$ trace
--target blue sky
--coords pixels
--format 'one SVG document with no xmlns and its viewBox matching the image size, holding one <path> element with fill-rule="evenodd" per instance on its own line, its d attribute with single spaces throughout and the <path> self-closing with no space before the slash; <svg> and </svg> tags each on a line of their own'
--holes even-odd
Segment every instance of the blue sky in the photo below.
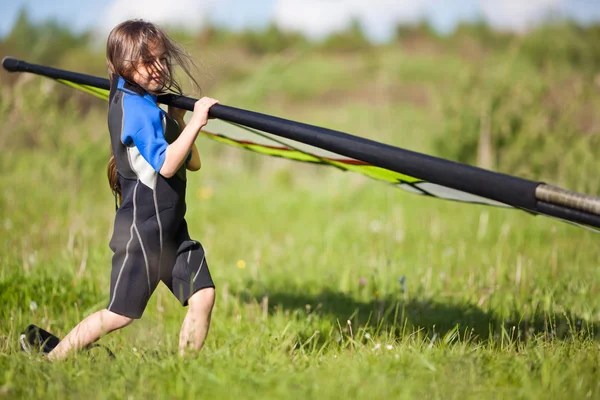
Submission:
<svg viewBox="0 0 600 400">
<path fill-rule="evenodd" d="M 63 0 L 55 2 L 44 0 L 8 0 L 0 4 L 0 37 L 10 31 L 19 10 L 25 6 L 35 21 L 52 18 L 69 24 L 76 30 L 91 28 L 97 29 L 99 34 L 104 34 L 120 20 L 131 17 L 146 18 L 155 22 L 197 28 L 201 27 L 204 20 L 211 20 L 234 28 L 259 27 L 273 21 L 283 28 L 299 30 L 313 37 L 320 37 L 334 30 L 343 28 L 352 18 L 358 18 L 373 39 L 384 39 L 389 36 L 396 21 L 413 21 L 426 17 L 441 31 L 449 31 L 460 21 L 482 16 L 497 28 L 518 30 L 526 28 L 550 12 L 561 17 L 569 17 L 582 22 L 600 21 L 600 0 L 368 0 L 180 0 L 168 2 L 160 0 Z"/>
</svg>

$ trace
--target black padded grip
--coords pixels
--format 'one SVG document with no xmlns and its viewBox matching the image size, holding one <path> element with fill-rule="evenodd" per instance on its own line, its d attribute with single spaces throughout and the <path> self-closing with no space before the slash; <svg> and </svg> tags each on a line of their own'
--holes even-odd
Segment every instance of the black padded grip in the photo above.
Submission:
<svg viewBox="0 0 600 400">
<path fill-rule="evenodd" d="M 2 63 L 3 68 L 10 72 L 23 71 L 22 66 L 22 61 L 19 60 L 13 57 L 7 56 L 3 58 Z"/>
</svg>

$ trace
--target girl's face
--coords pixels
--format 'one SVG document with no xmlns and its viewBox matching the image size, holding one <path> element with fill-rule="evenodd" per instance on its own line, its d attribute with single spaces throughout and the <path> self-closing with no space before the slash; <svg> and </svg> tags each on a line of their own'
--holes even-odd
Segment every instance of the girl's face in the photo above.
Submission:
<svg viewBox="0 0 600 400">
<path fill-rule="evenodd" d="M 167 61 L 164 55 L 164 49 L 161 47 L 155 47 L 152 51 L 153 58 L 149 63 L 146 59 L 146 62 L 140 61 L 137 65 L 133 75 L 133 81 L 149 93 L 158 93 L 165 83 L 162 80 L 163 73 L 167 68 Z"/>
</svg>

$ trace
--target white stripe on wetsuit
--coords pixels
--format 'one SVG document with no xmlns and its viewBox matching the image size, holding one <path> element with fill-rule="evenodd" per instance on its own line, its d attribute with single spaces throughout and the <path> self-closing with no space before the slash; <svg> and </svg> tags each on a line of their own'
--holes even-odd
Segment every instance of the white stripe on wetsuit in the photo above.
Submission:
<svg viewBox="0 0 600 400">
<path fill-rule="evenodd" d="M 195 282 L 196 278 L 198 277 L 199 273 L 201 270 L 205 260 L 205 254 L 204 254 L 198 270 L 195 275 L 192 282 Z"/>
</svg>

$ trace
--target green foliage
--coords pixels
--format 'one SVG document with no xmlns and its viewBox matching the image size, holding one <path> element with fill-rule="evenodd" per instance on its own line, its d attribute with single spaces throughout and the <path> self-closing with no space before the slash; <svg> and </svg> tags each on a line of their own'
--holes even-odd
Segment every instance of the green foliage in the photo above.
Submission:
<svg viewBox="0 0 600 400">
<path fill-rule="evenodd" d="M 290 33 L 283 31 L 275 24 L 270 24 L 266 29 L 259 31 L 248 30 L 240 34 L 237 43 L 252 53 L 259 55 L 269 53 L 276 53 L 293 50 L 297 50 L 307 45 L 306 39 L 301 35 L 297 33 Z"/>
<path fill-rule="evenodd" d="M 527 61 L 529 53 L 519 50 L 514 54 L 508 54 L 503 58 L 493 57 L 480 69 L 465 71 L 460 78 L 458 90 L 439 97 L 446 122 L 444 134 L 435 139 L 436 150 L 443 156 L 471 164 L 477 164 L 479 142 L 487 129 L 490 133 L 494 168 L 504 172 L 533 179 L 550 180 L 577 190 L 599 194 L 600 187 L 595 181 L 589 179 L 596 167 L 595 157 L 600 141 L 600 136 L 597 127 L 585 124 L 586 114 L 598 105 L 597 90 L 591 77 L 576 70 L 541 70 Z"/>
<path fill-rule="evenodd" d="M 466 41 L 474 41 L 478 43 L 484 48 L 490 50 L 492 49 L 499 50 L 505 49 L 516 36 L 510 32 L 495 31 L 485 19 L 480 18 L 474 21 L 466 23 L 465 22 L 458 24 L 454 31 L 447 42 L 450 46 L 454 43 L 452 42 L 459 43 Z"/>
<path fill-rule="evenodd" d="M 323 40 L 320 46 L 323 50 L 329 51 L 348 52 L 353 52 L 364 51 L 370 48 L 372 45 L 364 34 L 364 31 L 359 21 L 353 20 L 346 29 L 339 32 L 335 32 Z"/>
<path fill-rule="evenodd" d="M 570 23 L 557 23 L 545 25 L 535 30 L 523 38 L 522 53 L 532 61 L 537 67 L 549 69 L 565 66 L 571 67 L 587 73 L 597 73 L 600 66 L 600 26 L 581 27 L 572 22 Z"/>
<path fill-rule="evenodd" d="M 73 49 L 85 46 L 88 44 L 90 37 L 89 33 L 77 34 L 73 33 L 69 28 L 58 22 L 53 20 L 46 21 L 39 24 L 35 24 L 31 21 L 27 12 L 26 8 L 22 8 L 11 31 L 3 41 L 5 46 L 15 51 L 12 55 L 17 56 L 25 56 L 30 60 L 34 62 L 49 64 L 55 64 L 67 53 Z"/>
<path fill-rule="evenodd" d="M 421 39 L 432 40 L 440 37 L 434 28 L 428 20 L 421 20 L 414 24 L 398 24 L 395 29 L 395 38 L 393 39 L 400 41 L 421 38 Z"/>
</svg>

